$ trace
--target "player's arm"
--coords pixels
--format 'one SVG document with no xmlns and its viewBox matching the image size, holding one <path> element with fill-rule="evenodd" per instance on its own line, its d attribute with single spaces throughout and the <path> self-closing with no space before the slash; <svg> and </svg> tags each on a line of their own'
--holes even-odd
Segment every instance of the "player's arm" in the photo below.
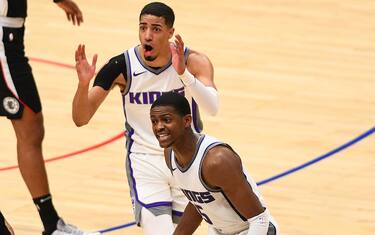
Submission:
<svg viewBox="0 0 375 235">
<path fill-rule="evenodd" d="M 264 208 L 261 204 L 258 198 L 254 193 L 243 172 L 242 168 L 241 159 L 228 147 L 219 145 L 209 150 L 203 162 L 202 173 L 205 183 L 214 188 L 220 188 L 224 193 L 228 199 L 238 212 L 249 221 L 250 227 L 247 235 L 266 235 L 268 230 L 269 222 L 268 216 Z"/>
<path fill-rule="evenodd" d="M 219 105 L 219 99 L 215 84 L 214 83 L 214 71 L 213 66 L 211 62 L 207 56 L 201 53 L 191 50 L 190 51 L 187 61 L 185 61 L 184 52 L 184 44 L 180 35 L 177 34 L 175 37 L 175 42 L 171 44 L 172 60 L 173 65 L 179 75 L 180 78 L 187 90 L 193 97 L 200 107 L 202 107 L 208 114 L 212 115 L 216 115 L 218 111 Z"/>
<path fill-rule="evenodd" d="M 90 120 L 100 105 L 104 100 L 113 86 L 117 84 L 125 88 L 125 79 L 123 73 L 121 71 L 125 69 L 125 62 L 120 64 L 122 55 L 112 58 L 99 72 L 95 79 L 93 87 L 89 90 L 89 86 L 90 82 L 95 75 L 95 71 L 97 55 L 94 55 L 93 61 L 91 65 L 87 62 L 84 45 L 79 45 L 79 46 L 76 52 L 76 68 L 79 81 L 77 89 L 73 100 L 72 111 L 73 120 L 77 126 L 86 125 Z"/>
<path fill-rule="evenodd" d="M 194 232 L 199 226 L 202 220 L 201 216 L 193 205 L 189 202 L 187 206 L 184 211 L 183 215 L 180 221 L 173 234 L 174 235 L 192 235 Z"/>
</svg>

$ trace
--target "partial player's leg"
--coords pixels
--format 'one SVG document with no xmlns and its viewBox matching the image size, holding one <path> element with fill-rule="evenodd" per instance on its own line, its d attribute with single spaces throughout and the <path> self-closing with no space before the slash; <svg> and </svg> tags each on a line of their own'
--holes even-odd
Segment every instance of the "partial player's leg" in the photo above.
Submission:
<svg viewBox="0 0 375 235">
<path fill-rule="evenodd" d="M 141 213 L 141 217 L 140 226 L 142 227 L 144 234 L 149 235 L 155 235 L 162 234 L 169 235 L 173 234 L 174 230 L 173 222 L 172 221 L 172 217 L 168 214 L 166 214 L 156 215 L 153 211 L 143 207 Z M 154 209 L 156 209 L 157 210 L 156 206 Z"/>
<path fill-rule="evenodd" d="M 44 137 L 43 117 L 42 112 L 35 113 L 27 107 L 25 107 L 21 118 L 12 120 L 12 122 L 17 138 L 17 155 L 19 168 L 24 181 L 28 188 L 33 200 L 37 207 L 45 229 L 45 234 L 50 234 L 57 229 L 56 228 L 59 217 L 52 203 L 45 166 L 42 154 L 42 141 Z"/>
<path fill-rule="evenodd" d="M 41 104 L 35 83 L 31 72 L 31 68 L 28 63 L 26 58 L 19 58 L 15 61 L 11 63 L 3 55 L 0 59 L 1 64 L 0 69 L 0 116 L 6 116 L 11 120 L 17 139 L 17 156 L 19 168 L 24 181 L 27 186 L 37 208 L 44 227 L 43 235 L 52 235 L 86 234 L 76 228 L 66 224 L 60 219 L 53 205 L 48 183 L 47 175 L 42 154 L 42 143 L 44 136 L 43 116 L 41 110 Z M 15 29 L 7 29 L 3 28 L 3 33 L 16 33 Z M 8 53 L 15 53 L 13 50 Z"/>
<path fill-rule="evenodd" d="M 173 234 L 174 228 L 172 217 L 172 201 L 171 190 L 168 182 L 169 178 L 168 172 L 169 170 L 166 166 L 163 156 L 157 155 L 136 154 L 132 153 L 127 158 L 126 166 L 127 174 L 136 222 L 142 229 L 145 235 L 157 235 L 162 234 L 169 235 Z"/>
<path fill-rule="evenodd" d="M 17 153 L 19 168 L 22 176 L 31 194 L 32 198 L 37 198 L 49 194 L 49 188 L 47 180 L 47 175 L 42 154 L 42 141 L 44 137 L 43 117 L 42 112 L 36 114 L 28 108 L 25 108 L 21 119 L 11 120 L 17 137 Z"/>
</svg>

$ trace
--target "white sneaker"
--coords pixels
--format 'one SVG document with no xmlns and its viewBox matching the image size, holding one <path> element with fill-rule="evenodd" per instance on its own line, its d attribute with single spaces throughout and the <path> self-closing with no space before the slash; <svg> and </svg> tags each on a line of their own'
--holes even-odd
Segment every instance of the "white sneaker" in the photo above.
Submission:
<svg viewBox="0 0 375 235">
<path fill-rule="evenodd" d="M 76 227 L 72 225 L 68 224 L 67 224 L 60 218 L 57 223 L 57 229 L 50 235 L 99 235 L 102 233 L 98 232 L 85 232 L 80 230 Z"/>
</svg>

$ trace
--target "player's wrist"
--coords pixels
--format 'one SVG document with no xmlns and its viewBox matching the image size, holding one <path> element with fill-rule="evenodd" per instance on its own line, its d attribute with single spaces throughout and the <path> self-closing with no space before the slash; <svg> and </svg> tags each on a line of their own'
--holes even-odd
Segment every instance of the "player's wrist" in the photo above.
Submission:
<svg viewBox="0 0 375 235">
<path fill-rule="evenodd" d="M 183 74 L 179 75 L 178 75 L 183 84 L 183 85 L 187 87 L 192 85 L 196 82 L 196 78 L 189 72 L 187 68 L 186 68 Z"/>
<path fill-rule="evenodd" d="M 90 82 L 87 82 L 79 81 L 78 86 L 80 88 L 85 88 L 89 87 Z"/>
</svg>

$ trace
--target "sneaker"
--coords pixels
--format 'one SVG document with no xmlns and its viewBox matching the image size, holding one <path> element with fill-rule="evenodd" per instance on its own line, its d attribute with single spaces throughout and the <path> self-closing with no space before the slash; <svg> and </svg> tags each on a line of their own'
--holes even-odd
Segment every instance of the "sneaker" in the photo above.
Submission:
<svg viewBox="0 0 375 235">
<path fill-rule="evenodd" d="M 76 227 L 72 225 L 68 224 L 67 224 L 60 218 L 57 223 L 57 229 L 50 235 L 101 235 L 101 233 L 99 232 L 85 232 L 80 230 Z"/>
</svg>

